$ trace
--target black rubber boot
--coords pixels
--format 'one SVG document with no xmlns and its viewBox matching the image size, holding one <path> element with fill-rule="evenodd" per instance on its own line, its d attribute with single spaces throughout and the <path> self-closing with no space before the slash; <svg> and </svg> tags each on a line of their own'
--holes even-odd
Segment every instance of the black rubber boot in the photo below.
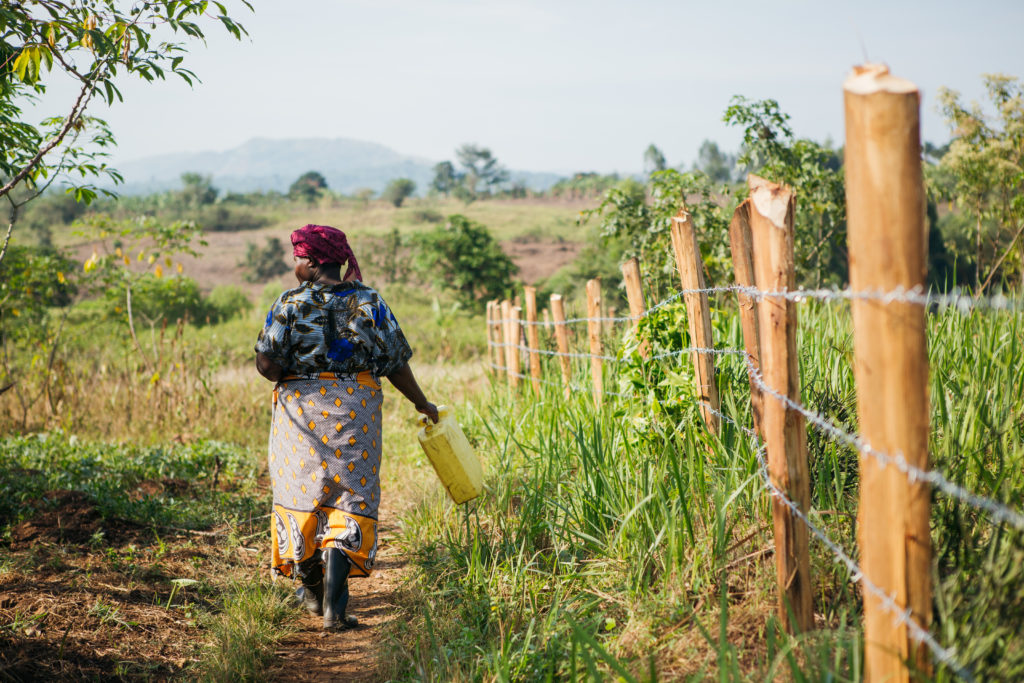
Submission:
<svg viewBox="0 0 1024 683">
<path fill-rule="evenodd" d="M 347 581 L 350 569 L 349 561 L 343 552 L 337 548 L 329 548 L 322 551 L 324 567 L 323 628 L 327 630 L 350 628 L 358 625 L 356 618 L 345 615 L 349 597 Z"/>
<path fill-rule="evenodd" d="M 324 577 L 323 566 L 319 551 L 310 558 L 298 565 L 297 572 L 302 584 L 295 593 L 302 607 L 315 616 L 323 615 Z"/>
</svg>

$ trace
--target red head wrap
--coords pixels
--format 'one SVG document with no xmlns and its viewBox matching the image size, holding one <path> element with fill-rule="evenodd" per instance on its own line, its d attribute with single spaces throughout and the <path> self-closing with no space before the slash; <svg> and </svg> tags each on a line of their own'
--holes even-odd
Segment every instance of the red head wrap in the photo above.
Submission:
<svg viewBox="0 0 1024 683">
<path fill-rule="evenodd" d="M 343 279 L 348 279 L 350 274 L 354 274 L 356 280 L 361 280 L 361 273 L 356 259 L 343 232 L 333 227 L 309 224 L 291 233 L 291 239 L 294 255 L 300 258 L 308 258 L 318 263 L 337 263 L 341 265 L 349 263 Z"/>
</svg>

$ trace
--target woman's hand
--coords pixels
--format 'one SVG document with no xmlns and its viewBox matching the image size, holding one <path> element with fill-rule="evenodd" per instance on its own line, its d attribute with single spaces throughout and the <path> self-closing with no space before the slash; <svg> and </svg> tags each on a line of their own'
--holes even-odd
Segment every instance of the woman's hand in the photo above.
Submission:
<svg viewBox="0 0 1024 683">
<path fill-rule="evenodd" d="M 422 404 L 414 406 L 418 412 L 423 414 L 430 418 L 433 423 L 437 423 L 439 419 L 438 411 L 436 405 L 430 402 L 425 402 Z"/>
</svg>

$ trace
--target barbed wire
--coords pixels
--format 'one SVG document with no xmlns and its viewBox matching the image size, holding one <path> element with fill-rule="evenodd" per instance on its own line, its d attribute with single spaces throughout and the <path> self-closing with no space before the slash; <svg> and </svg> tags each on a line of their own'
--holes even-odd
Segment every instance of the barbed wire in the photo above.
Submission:
<svg viewBox="0 0 1024 683">
<path fill-rule="evenodd" d="M 828 289 L 763 290 L 752 286 L 728 285 L 724 286 L 686 289 L 680 290 L 645 311 L 639 316 L 617 317 L 579 317 L 556 322 L 533 321 L 501 318 L 492 320 L 491 324 L 517 322 L 522 325 L 550 326 L 576 324 L 586 322 L 634 322 L 641 319 L 687 295 L 698 294 L 724 294 L 729 293 L 744 294 L 758 300 L 771 299 L 781 299 L 799 303 L 811 300 L 828 301 L 841 301 L 864 300 L 877 301 L 883 304 L 906 303 L 943 309 L 955 308 L 963 314 L 976 309 L 999 311 L 1024 312 L 1024 299 L 1008 297 L 1002 293 L 991 296 L 976 296 L 955 290 L 950 293 L 929 293 L 920 287 L 906 288 L 899 286 L 889 291 L 875 290 Z"/>
<path fill-rule="evenodd" d="M 746 350 L 728 347 L 719 349 L 699 347 L 690 347 L 653 356 L 650 360 L 657 360 L 694 353 L 714 355 L 744 355 L 749 374 L 757 387 L 805 417 L 810 424 L 828 436 L 855 449 L 863 457 L 872 457 L 884 467 L 891 465 L 906 476 L 911 484 L 924 481 L 942 492 L 976 509 L 983 510 L 996 522 L 1006 523 L 1020 531 L 1024 531 L 1024 515 L 1003 503 L 975 493 L 943 476 L 939 471 L 920 468 L 909 463 L 902 454 L 893 455 L 874 448 L 860 436 L 844 430 L 822 414 L 816 412 L 769 386 Z M 598 358 L 602 360 L 617 361 L 618 357 L 583 353 L 564 354 L 556 351 L 537 350 L 547 355 L 580 358 Z M 604 391 L 605 395 L 623 398 L 637 398 L 633 395 Z M 519 344 L 512 344 L 517 349 L 531 351 L 530 347 Z M 506 347 L 510 344 L 489 342 L 495 346 Z"/>
<path fill-rule="evenodd" d="M 488 347 L 505 348 L 511 347 L 522 351 L 555 357 L 565 357 L 579 359 L 599 359 L 609 361 L 615 361 L 620 360 L 618 356 L 612 356 L 579 352 L 562 352 L 543 349 L 536 349 L 524 344 L 515 344 L 504 342 L 495 342 L 488 340 Z M 696 353 L 712 355 L 748 355 L 744 349 L 734 348 L 687 347 L 682 349 L 659 353 L 644 360 L 652 361 Z"/>
<path fill-rule="evenodd" d="M 947 479 L 936 470 L 926 470 L 910 464 L 902 454 L 892 455 L 874 448 L 861 437 L 844 430 L 824 416 L 803 406 L 786 395 L 777 391 L 766 383 L 761 373 L 748 355 L 747 360 L 748 371 L 756 384 L 762 391 L 781 401 L 791 409 L 801 414 L 814 426 L 831 437 L 852 447 L 864 456 L 873 458 L 884 466 L 891 465 L 907 476 L 909 482 L 913 484 L 919 481 L 926 482 L 947 494 L 977 509 L 984 509 L 994 520 L 1006 523 L 1024 532 L 1024 515 L 997 501 L 972 493 L 965 488 Z"/>
<path fill-rule="evenodd" d="M 836 543 L 801 510 L 798 505 L 772 482 L 765 458 L 766 446 L 762 445 L 757 433 L 703 400 L 697 399 L 697 403 L 722 420 L 735 426 L 751 439 L 763 483 L 769 494 L 782 502 L 834 556 L 834 560 L 847 568 L 853 581 L 860 584 L 879 601 L 883 609 L 893 614 L 896 625 L 905 625 L 913 641 L 925 644 L 937 662 L 948 667 L 963 680 L 974 681 L 973 674 L 957 662 L 955 649 L 942 647 L 932 634 L 915 620 L 911 609 L 900 607 L 895 598 L 867 578 L 862 568 Z M 988 511 L 994 519 L 1008 523 L 1020 529 L 1024 529 L 1024 517 L 1010 508 L 998 502 L 972 493 L 945 478 L 935 470 L 923 470 L 907 463 L 901 455 L 896 457 L 873 448 L 861 438 L 842 429 L 820 414 L 810 410 L 769 386 L 745 349 L 730 348 L 718 349 L 691 347 L 651 357 L 655 359 L 692 353 L 707 353 L 744 355 L 751 376 L 759 389 L 803 415 L 811 424 L 832 437 L 853 447 L 864 456 L 873 457 L 884 465 L 891 464 L 907 476 L 910 482 L 923 481 L 972 506 Z M 562 387 L 565 384 L 512 372 L 519 378 Z M 606 395 L 633 399 L 637 396 L 605 391 Z M 492 368 L 507 371 L 509 368 L 491 363 Z M 573 390 L 586 391 L 586 387 L 569 385 Z M 576 354 L 585 357 L 590 354 Z"/>
<path fill-rule="evenodd" d="M 973 674 L 957 662 L 955 649 L 943 647 L 928 630 L 921 626 L 914 618 L 910 608 L 903 608 L 895 601 L 895 595 L 891 595 L 868 579 L 860 565 L 854 560 L 801 510 L 798 504 L 790 498 L 772 482 L 765 457 L 766 448 L 755 431 L 743 425 L 705 401 L 698 399 L 697 403 L 701 404 L 724 422 L 730 423 L 746 434 L 751 440 L 762 481 L 769 494 L 784 504 L 833 555 L 835 561 L 844 565 L 850 573 L 850 578 L 877 598 L 885 610 L 893 614 L 896 625 L 905 625 L 914 641 L 923 643 L 928 647 L 936 661 L 948 667 L 964 680 L 974 681 Z"/>
</svg>

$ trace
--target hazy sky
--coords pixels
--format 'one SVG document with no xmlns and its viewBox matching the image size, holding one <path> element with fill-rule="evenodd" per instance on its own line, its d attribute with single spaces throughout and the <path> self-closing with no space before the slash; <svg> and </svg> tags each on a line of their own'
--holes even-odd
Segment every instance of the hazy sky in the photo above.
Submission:
<svg viewBox="0 0 1024 683">
<path fill-rule="evenodd" d="M 345 137 L 382 143 L 402 153 L 436 159 L 451 158 L 454 147 L 467 141 L 489 146 L 503 163 L 514 169 L 566 172 L 584 170 L 633 172 L 641 169 L 643 149 L 652 141 L 663 150 L 670 164 L 691 163 L 702 140 L 708 137 L 733 150 L 740 136 L 720 121 L 731 95 L 777 99 L 800 136 L 843 140 L 841 84 L 851 65 L 869 59 L 888 63 L 893 73 L 916 82 L 923 91 L 923 137 L 938 142 L 949 136 L 935 110 L 935 93 L 942 84 L 977 99 L 982 72 L 1002 72 L 1024 77 L 1024 1 L 836 2 L 791 0 L 714 2 L 559 0 L 256 0 L 254 15 L 234 5 L 251 36 L 238 43 L 211 24 L 207 48 L 197 47 L 188 58 L 203 82 L 192 89 L 179 82 L 124 84 L 125 103 L 94 112 L 110 121 L 120 144 L 115 159 L 132 159 L 166 152 L 228 149 L 251 138 Z"/>
</svg>

